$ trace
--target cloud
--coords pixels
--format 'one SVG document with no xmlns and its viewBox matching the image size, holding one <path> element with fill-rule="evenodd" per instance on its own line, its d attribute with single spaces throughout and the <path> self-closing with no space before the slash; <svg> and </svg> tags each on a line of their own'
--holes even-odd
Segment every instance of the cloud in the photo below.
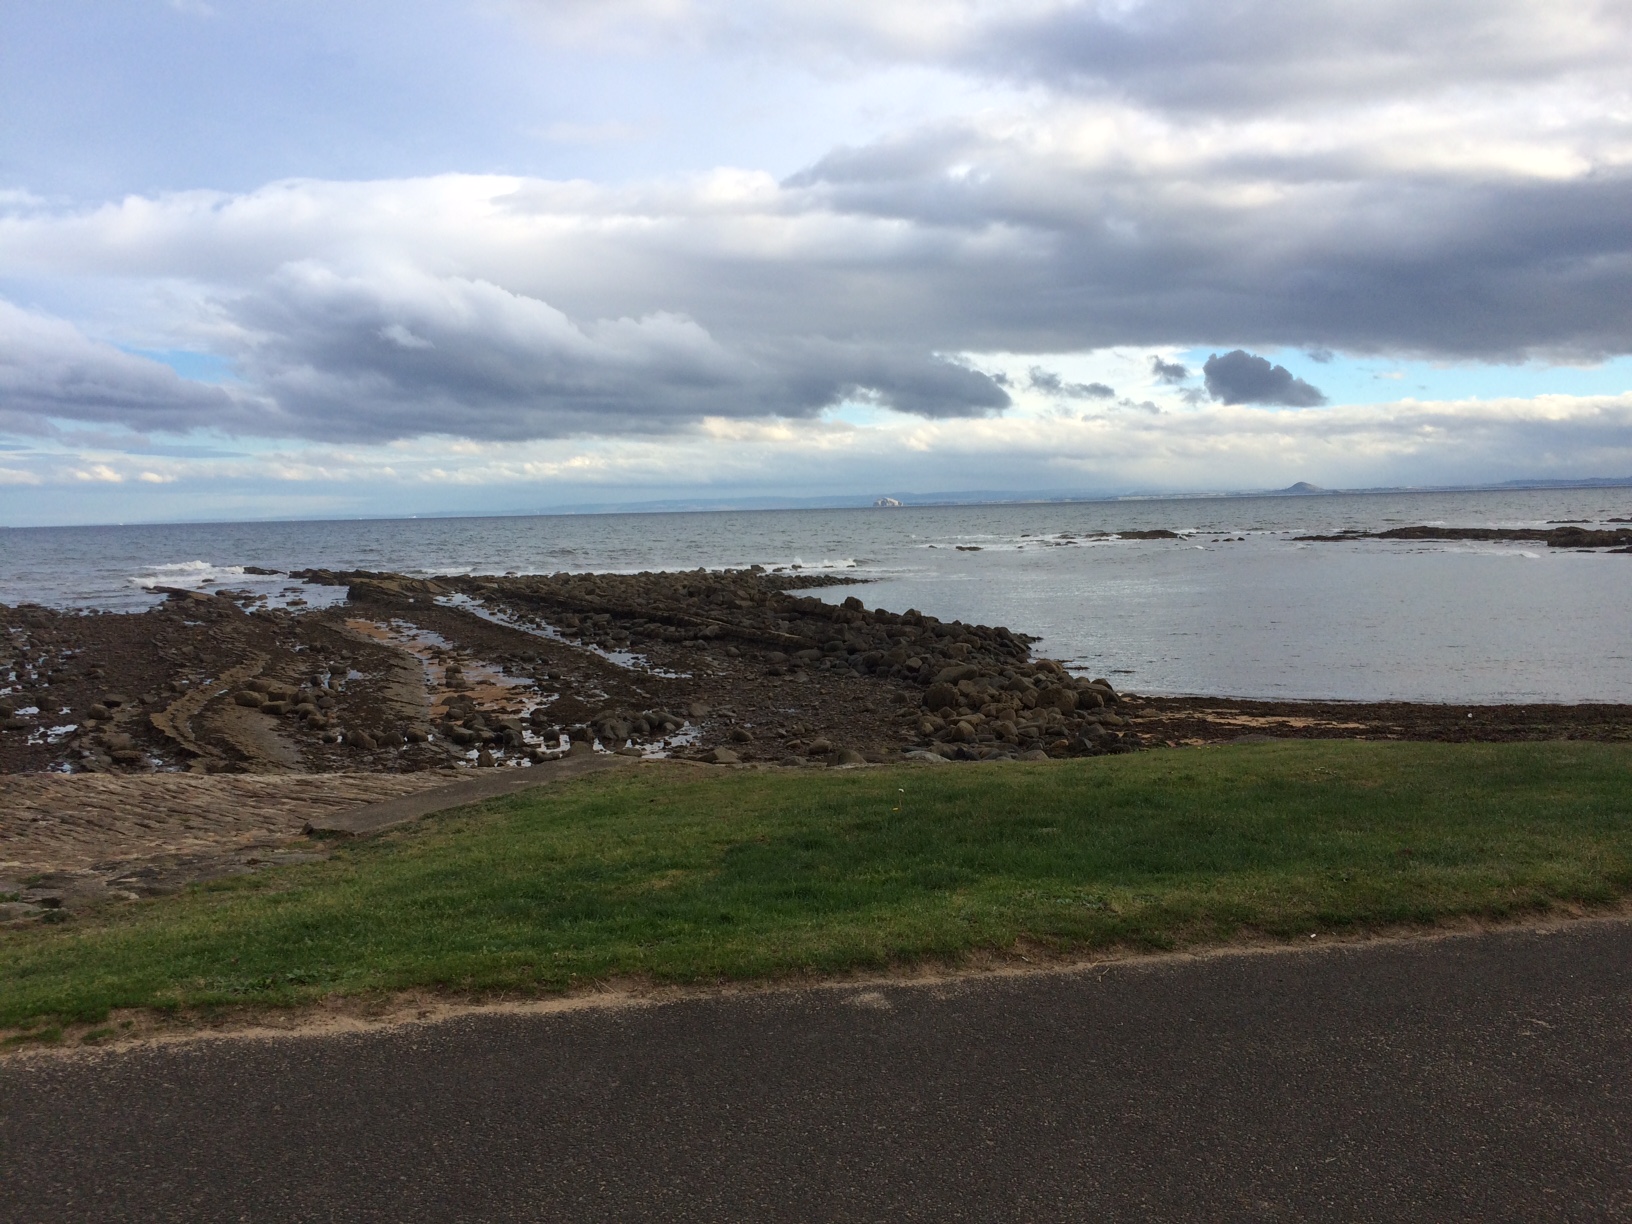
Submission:
<svg viewBox="0 0 1632 1224">
<path fill-rule="evenodd" d="M 1222 355 L 1212 354 L 1203 366 L 1207 391 L 1216 399 L 1226 404 L 1256 404 L 1310 407 L 1326 404 L 1326 397 L 1315 386 L 1293 376 L 1284 366 L 1271 363 L 1265 358 L 1237 349 Z"/>
<path fill-rule="evenodd" d="M 135 498 L 195 517 L 219 513 L 225 497 L 291 514 L 388 513 L 427 508 L 553 506 L 674 496 L 796 496 L 867 493 L 884 486 L 925 492 L 952 489 L 1082 492 L 1275 488 L 1303 479 L 1331 488 L 1488 481 L 1632 470 L 1632 394 L 1286 408 L 1210 403 L 1195 411 L 1151 413 L 1135 402 L 1126 411 L 948 421 L 892 417 L 869 427 L 822 418 L 776 422 L 711 418 L 670 435 L 514 442 L 456 443 L 433 438 L 381 446 L 308 445 L 247 456 L 160 460 L 101 451 L 8 458 L 0 481 L 29 484 L 6 495 L 10 522 L 83 520 Z M 99 466 L 123 480 L 83 479 Z M 161 486 L 144 482 L 143 471 L 174 478 Z"/>
<path fill-rule="evenodd" d="M 510 0 L 536 31 L 555 40 L 648 51 L 676 44 L 717 53 L 770 55 L 839 73 L 875 66 L 920 65 L 975 74 L 992 80 L 1072 92 L 1111 92 L 1157 106 L 1217 109 L 1271 109 L 1295 100 L 1374 99 L 1526 84 L 1568 72 L 1621 73 L 1632 20 L 1624 5 L 1593 0 L 1558 0 L 1543 7 L 1527 0 L 1378 0 L 1362 6 L 1335 0 L 1245 0 L 1227 5 L 1191 0 L 1090 3 L 1079 0 L 894 0 L 835 0 L 818 6 L 791 0 Z"/>
<path fill-rule="evenodd" d="M 60 317 L 0 308 L 0 426 L 36 433 L 58 418 L 173 432 L 203 425 L 270 436 L 366 442 L 434 433 L 488 440 L 676 433 L 703 419 L 808 419 L 847 399 L 878 404 L 927 419 L 999 416 L 1010 401 L 1001 381 L 980 372 L 981 354 L 1024 353 L 1048 362 L 1087 350 L 1212 345 L 1327 353 L 1515 361 L 1538 355 L 1586 362 L 1632 349 L 1632 141 L 1620 71 L 1631 18 L 1624 4 L 1382 0 L 1370 6 L 1288 0 L 1103 2 L 951 0 L 877 4 L 648 0 L 515 5 L 544 37 L 659 55 L 701 53 L 806 65 L 827 78 L 925 68 L 952 98 L 943 115 L 864 126 L 782 179 L 754 166 L 590 181 L 465 174 L 357 181 L 285 179 L 250 190 L 132 194 L 100 206 L 74 207 L 20 191 L 0 193 L 0 259 L 14 300 L 52 303 Z M 1284 405 L 1318 403 L 1319 391 L 1273 366 L 1260 387 L 1253 369 L 1208 375 L 1213 394 Z M 193 382 L 118 347 L 213 353 L 233 369 L 228 386 Z M 1112 400 L 1141 376 L 1074 384 L 1040 365 L 1028 388 L 1062 398 Z M 1181 363 L 1152 359 L 1153 378 L 1172 387 L 1191 377 Z"/>
<path fill-rule="evenodd" d="M 848 398 L 927 417 L 977 415 L 1007 407 L 1010 397 L 984 374 L 920 350 L 815 337 L 750 337 L 730 348 L 686 315 L 664 312 L 578 322 L 545 301 L 475 278 L 432 275 L 402 267 L 343 275 L 312 260 L 285 266 L 252 291 L 214 303 L 232 338 L 234 365 L 271 405 L 253 423 L 253 432 L 331 440 L 375 441 L 431 434 L 510 440 L 583 434 L 666 433 L 707 416 L 812 416 Z M 241 429 L 241 421 L 218 416 L 194 421 Z"/>
<path fill-rule="evenodd" d="M 42 433 L 53 419 L 117 423 L 133 429 L 183 430 L 199 426 L 248 427 L 256 419 L 256 406 L 228 390 L 183 379 L 167 366 L 88 338 L 69 322 L 33 313 L 0 299 L 0 428 L 26 434 Z"/>
<path fill-rule="evenodd" d="M 1032 367 L 1028 373 L 1030 386 L 1034 389 L 1052 396 L 1068 398 L 1106 399 L 1115 397 L 1116 391 L 1107 384 L 1096 382 L 1086 384 L 1067 382 L 1058 374 L 1039 367 Z"/>
<path fill-rule="evenodd" d="M 1190 371 L 1181 363 L 1163 361 L 1159 356 L 1154 355 L 1150 357 L 1151 372 L 1161 384 L 1176 385 L 1185 381 L 1190 377 Z"/>
</svg>

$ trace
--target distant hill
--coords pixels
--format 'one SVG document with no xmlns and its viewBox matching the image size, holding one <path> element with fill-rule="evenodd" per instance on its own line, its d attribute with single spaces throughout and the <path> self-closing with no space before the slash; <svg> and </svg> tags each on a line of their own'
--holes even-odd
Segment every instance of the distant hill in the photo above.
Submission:
<svg viewBox="0 0 1632 1224">
<path fill-rule="evenodd" d="M 1324 494 L 1331 491 L 1304 481 L 1299 481 L 1284 489 L 1276 491 L 1281 494 L 1294 495 Z"/>
</svg>

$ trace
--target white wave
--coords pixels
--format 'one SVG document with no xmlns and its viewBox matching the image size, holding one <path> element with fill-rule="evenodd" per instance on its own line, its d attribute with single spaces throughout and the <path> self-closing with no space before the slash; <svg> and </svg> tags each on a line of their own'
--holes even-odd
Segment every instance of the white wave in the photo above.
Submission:
<svg viewBox="0 0 1632 1224">
<path fill-rule="evenodd" d="M 150 588 L 161 585 L 192 588 L 230 578 L 242 578 L 246 572 L 243 566 L 217 566 L 201 560 L 142 566 L 145 573 L 131 576 L 126 580 L 132 585 L 144 588 Z"/>
</svg>

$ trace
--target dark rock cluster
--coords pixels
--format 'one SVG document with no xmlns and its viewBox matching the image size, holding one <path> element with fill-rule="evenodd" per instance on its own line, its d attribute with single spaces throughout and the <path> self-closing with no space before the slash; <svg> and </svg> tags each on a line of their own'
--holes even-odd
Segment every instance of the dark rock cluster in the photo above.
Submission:
<svg viewBox="0 0 1632 1224">
<path fill-rule="evenodd" d="M 1430 541 L 1497 541 L 1542 543 L 1551 548 L 1578 549 L 1611 549 L 1620 553 L 1632 549 L 1632 528 L 1596 529 L 1571 524 L 1536 528 L 1463 528 L 1416 525 L 1371 532 L 1350 530 L 1334 535 L 1313 535 L 1294 537 L 1300 542 L 1340 542 L 1364 539 Z"/>
</svg>

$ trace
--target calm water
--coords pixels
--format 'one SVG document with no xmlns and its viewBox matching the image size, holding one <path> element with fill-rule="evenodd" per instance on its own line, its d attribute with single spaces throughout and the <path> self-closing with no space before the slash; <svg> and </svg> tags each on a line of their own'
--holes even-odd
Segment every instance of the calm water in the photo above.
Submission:
<svg viewBox="0 0 1632 1224">
<path fill-rule="evenodd" d="M 1041 637 L 1038 650 L 1137 691 L 1247 696 L 1467 701 L 1632 701 L 1632 558 L 1497 544 L 1295 543 L 1292 535 L 1425 523 L 1461 526 L 1523 526 L 1632 517 L 1632 489 L 1167 500 L 1047 505 L 0 530 L 0 601 L 131 609 L 152 603 L 151 585 L 228 585 L 277 592 L 288 580 L 245 578 L 237 566 L 381 569 L 413 573 L 621 571 L 762 565 L 846 570 L 877 581 L 860 594 L 869 605 L 1007 625 Z M 1183 541 L 1060 541 L 1060 535 L 1154 528 L 1193 533 Z"/>
</svg>

